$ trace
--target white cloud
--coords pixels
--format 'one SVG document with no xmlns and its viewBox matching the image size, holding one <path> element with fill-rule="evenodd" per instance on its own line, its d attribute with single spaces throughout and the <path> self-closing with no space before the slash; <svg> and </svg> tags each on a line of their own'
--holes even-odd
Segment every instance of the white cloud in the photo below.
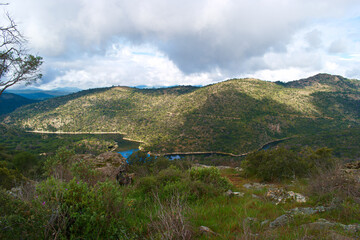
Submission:
<svg viewBox="0 0 360 240">
<path fill-rule="evenodd" d="M 188 0 L 177 1 L 159 0 L 108 0 L 104 1 L 92 0 L 61 0 L 57 1 L 39 0 L 13 0 L 8 8 L 29 40 L 30 47 L 36 52 L 45 57 L 45 76 L 42 87 L 54 87 L 60 84 L 72 84 L 87 88 L 114 85 L 147 85 L 152 86 L 180 84 L 206 84 L 232 77 L 247 76 L 259 76 L 267 80 L 292 80 L 298 76 L 306 77 L 314 73 L 328 71 L 335 74 L 339 72 L 356 76 L 353 63 L 343 60 L 342 54 L 353 54 L 360 53 L 359 43 L 360 35 L 358 14 L 360 7 L 358 0 L 295 0 L 291 1 L 275 0 L 200 0 L 196 1 Z M 142 53 L 149 50 L 150 54 Z"/>
<path fill-rule="evenodd" d="M 59 62 L 53 62 L 51 67 L 59 70 L 60 74 L 52 80 L 48 82 L 39 82 L 38 85 L 45 89 L 51 89 L 60 85 L 63 87 L 78 87 L 84 89 L 116 85 L 127 86 L 137 86 L 141 85 L 154 86 L 168 86 L 181 84 L 184 85 L 209 84 L 215 80 L 220 80 L 221 75 L 217 72 L 211 73 L 200 73 L 185 75 L 165 56 L 157 50 L 148 46 L 139 46 L 135 47 L 112 45 L 111 49 L 106 52 L 105 56 L 95 55 L 91 57 L 73 61 Z"/>
</svg>

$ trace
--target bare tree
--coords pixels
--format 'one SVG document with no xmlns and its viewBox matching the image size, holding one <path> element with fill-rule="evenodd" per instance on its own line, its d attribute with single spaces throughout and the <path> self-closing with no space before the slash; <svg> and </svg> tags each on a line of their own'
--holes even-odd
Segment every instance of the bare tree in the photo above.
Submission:
<svg viewBox="0 0 360 240">
<path fill-rule="evenodd" d="M 7 12 L 6 16 L 7 26 L 0 26 L 0 95 L 9 87 L 21 82 L 24 83 L 29 84 L 33 82 L 42 77 L 39 68 L 42 63 L 42 57 L 29 54 L 25 46 L 27 41 L 18 29 L 14 21 Z M 1 5 L 8 5 L 6 4 L 0 4 Z"/>
</svg>

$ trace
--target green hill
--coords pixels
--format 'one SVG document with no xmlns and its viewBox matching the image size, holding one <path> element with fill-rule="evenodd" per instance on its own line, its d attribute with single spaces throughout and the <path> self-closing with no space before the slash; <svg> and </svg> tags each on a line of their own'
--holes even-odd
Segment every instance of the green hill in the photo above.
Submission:
<svg viewBox="0 0 360 240">
<path fill-rule="evenodd" d="M 157 89 L 140 89 L 125 87 L 117 87 L 88 90 L 65 96 L 51 99 L 31 105 L 22 107 L 3 119 L 4 123 L 17 126 L 27 130 L 49 131 L 84 132 L 117 132 L 124 133 L 129 138 L 143 142 L 141 146 L 146 150 L 157 152 L 172 152 L 217 151 L 235 153 L 244 153 L 257 149 L 266 143 L 278 139 L 301 135 L 318 134 L 333 129 L 340 130 L 359 126 L 360 120 L 360 94 L 359 81 L 346 79 L 342 77 L 325 74 L 320 74 L 309 78 L 287 83 L 276 83 L 263 81 L 255 79 L 233 79 L 203 87 L 195 87 L 185 86 Z"/>
<path fill-rule="evenodd" d="M 39 102 L 36 100 L 34 100 L 23 97 L 15 94 L 9 93 L 3 93 L 0 97 L 0 115 L 9 113 L 13 111 L 17 108 L 21 106 L 26 105 L 32 103 Z"/>
</svg>

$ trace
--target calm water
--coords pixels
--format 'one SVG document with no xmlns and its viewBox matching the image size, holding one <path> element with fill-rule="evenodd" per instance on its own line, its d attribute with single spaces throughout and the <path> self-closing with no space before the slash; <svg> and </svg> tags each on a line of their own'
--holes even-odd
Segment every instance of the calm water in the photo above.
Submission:
<svg viewBox="0 0 360 240">
<path fill-rule="evenodd" d="M 131 150 L 127 150 L 118 152 L 120 154 L 126 159 L 128 159 L 132 153 L 133 154 L 135 152 L 139 151 L 139 149 L 129 149 Z"/>
<path fill-rule="evenodd" d="M 140 150 L 137 148 L 133 148 L 135 149 L 131 149 L 118 152 L 120 154 L 126 159 L 128 159 L 132 153 L 136 152 Z M 259 150 L 268 150 L 274 147 L 278 144 L 284 141 L 285 140 L 278 140 L 280 141 L 276 141 L 265 145 Z M 181 155 L 164 155 L 170 160 L 175 160 L 180 159 L 186 156 L 191 156 L 189 155 L 183 155 L 179 154 Z M 200 155 L 204 156 L 215 155 L 223 155 L 221 154 L 197 154 Z"/>
<path fill-rule="evenodd" d="M 139 151 L 139 149 L 129 149 L 131 150 L 127 150 L 118 152 L 120 154 L 126 159 L 128 159 L 132 153 L 133 154 L 135 152 Z M 171 155 L 167 156 L 164 156 L 171 160 L 181 159 L 182 157 L 178 155 Z"/>
</svg>

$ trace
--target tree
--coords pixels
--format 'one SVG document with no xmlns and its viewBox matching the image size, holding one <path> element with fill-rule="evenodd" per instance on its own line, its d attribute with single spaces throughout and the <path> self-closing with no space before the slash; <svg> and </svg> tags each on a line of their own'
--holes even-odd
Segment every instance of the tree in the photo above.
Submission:
<svg viewBox="0 0 360 240">
<path fill-rule="evenodd" d="M 39 68 L 42 63 L 42 57 L 29 54 L 25 46 L 27 41 L 18 29 L 14 21 L 7 12 L 6 17 L 8 24 L 7 26 L 0 26 L 0 95 L 9 87 L 21 82 L 22 83 L 30 84 L 31 83 L 42 77 Z M 0 4 L 1 5 L 7 5 L 5 4 Z"/>
</svg>

